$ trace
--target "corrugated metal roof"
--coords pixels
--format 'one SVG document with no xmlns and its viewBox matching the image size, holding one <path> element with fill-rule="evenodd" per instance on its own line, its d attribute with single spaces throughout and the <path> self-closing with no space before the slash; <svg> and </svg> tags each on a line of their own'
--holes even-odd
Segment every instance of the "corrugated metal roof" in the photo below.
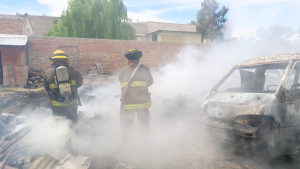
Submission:
<svg viewBox="0 0 300 169">
<path fill-rule="evenodd" d="M 22 46 L 26 45 L 26 44 L 28 40 L 28 36 L 24 35 L 20 35 L 4 34 L 0 34 L 0 45 L 18 46 Z"/>
</svg>

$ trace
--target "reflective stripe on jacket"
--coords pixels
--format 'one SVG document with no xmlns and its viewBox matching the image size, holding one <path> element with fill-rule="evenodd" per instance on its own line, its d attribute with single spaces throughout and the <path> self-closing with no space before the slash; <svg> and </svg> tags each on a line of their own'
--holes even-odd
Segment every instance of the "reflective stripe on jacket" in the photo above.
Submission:
<svg viewBox="0 0 300 169">
<path fill-rule="evenodd" d="M 45 89 L 48 93 L 51 99 L 50 104 L 52 106 L 64 106 L 72 104 L 76 102 L 77 102 L 78 97 L 77 90 L 83 83 L 83 79 L 80 73 L 77 71 L 71 66 L 68 66 L 64 64 L 66 63 L 57 62 L 53 65 L 57 67 L 60 66 L 67 66 L 69 78 L 71 83 L 70 82 L 72 94 L 68 99 L 72 101 L 70 103 L 66 103 L 62 101 L 61 102 L 58 100 L 63 100 L 65 99 L 61 97 L 59 93 L 59 88 L 55 83 L 55 67 L 51 68 L 45 72 L 44 81 L 43 80 L 43 85 Z"/>
<path fill-rule="evenodd" d="M 127 92 L 127 94 L 124 101 L 124 107 L 122 107 L 126 110 L 133 109 L 138 109 L 149 108 L 151 105 L 151 95 L 149 92 L 148 87 L 150 87 L 153 83 L 153 79 L 150 71 L 147 66 L 141 65 L 135 76 L 132 80 Z M 137 66 L 139 62 L 135 60 L 131 60 L 129 65 L 122 69 L 122 70 L 119 77 L 120 84 L 122 95 L 123 93 L 125 88 L 134 70 Z"/>
<path fill-rule="evenodd" d="M 147 86 L 147 81 L 135 81 L 131 82 L 131 85 L 129 86 Z M 128 82 L 124 82 L 121 84 L 121 88 L 122 88 L 126 87 Z"/>
<path fill-rule="evenodd" d="M 50 89 L 55 89 L 59 87 L 54 83 L 50 83 L 49 86 Z M 73 86 L 76 86 L 76 80 L 71 80 L 71 84 L 69 85 Z"/>
</svg>

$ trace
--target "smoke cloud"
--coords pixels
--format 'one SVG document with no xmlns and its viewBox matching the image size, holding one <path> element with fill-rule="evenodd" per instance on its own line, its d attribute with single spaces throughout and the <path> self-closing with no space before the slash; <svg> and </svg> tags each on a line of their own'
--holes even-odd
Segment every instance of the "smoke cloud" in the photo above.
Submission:
<svg viewBox="0 0 300 169">
<path fill-rule="evenodd" d="M 132 132 L 130 138 L 127 142 L 123 140 L 120 123 L 119 107 L 120 103 L 120 87 L 117 75 L 110 77 L 108 84 L 104 83 L 97 85 L 85 85 L 81 87 L 79 92 L 81 96 L 83 106 L 79 108 L 79 117 L 82 119 L 79 121 L 80 135 L 72 135 L 72 146 L 81 154 L 91 156 L 97 159 L 92 165 L 105 168 L 105 166 L 141 168 L 172 168 L 176 167 L 183 168 L 190 166 L 196 168 L 202 167 L 206 165 L 216 165 L 211 161 L 226 157 L 226 153 L 220 150 L 220 143 L 210 141 L 210 134 L 205 133 L 205 127 L 196 119 L 201 115 L 194 112 L 193 116 L 177 116 L 173 118 L 165 113 L 165 100 L 170 100 L 180 93 L 184 95 L 188 98 L 193 98 L 197 100 L 197 105 L 200 105 L 202 99 L 210 90 L 226 73 L 232 66 L 241 61 L 261 56 L 274 54 L 299 52 L 298 48 L 290 48 L 258 44 L 252 42 L 247 39 L 242 40 L 229 43 L 211 44 L 209 51 L 203 51 L 195 46 L 189 44 L 179 52 L 175 61 L 164 66 L 159 71 L 153 71 L 154 83 L 149 89 L 152 94 L 152 101 L 149 138 L 145 138 L 141 133 L 137 119 L 135 119 Z M 32 131 L 27 135 L 22 144 L 30 144 L 34 152 L 41 154 L 48 154 L 58 159 L 61 157 L 61 151 L 70 130 L 66 121 L 55 122 L 51 115 L 39 117 L 33 112 L 34 116 L 30 117 L 27 123 L 32 127 Z M 186 115 L 187 111 L 180 114 Z"/>
</svg>

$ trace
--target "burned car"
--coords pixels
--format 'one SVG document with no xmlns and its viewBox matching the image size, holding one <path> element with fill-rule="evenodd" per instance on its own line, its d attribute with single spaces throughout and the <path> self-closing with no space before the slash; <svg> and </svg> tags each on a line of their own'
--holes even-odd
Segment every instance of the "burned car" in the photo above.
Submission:
<svg viewBox="0 0 300 169">
<path fill-rule="evenodd" d="M 242 147 L 267 150 L 271 155 L 288 154 L 292 154 L 297 153 L 300 143 L 300 77 L 300 54 L 283 54 L 257 58 L 245 61 L 237 64 L 218 82 L 204 99 L 201 104 L 203 117 L 208 129 L 218 133 L 235 142 Z"/>
</svg>

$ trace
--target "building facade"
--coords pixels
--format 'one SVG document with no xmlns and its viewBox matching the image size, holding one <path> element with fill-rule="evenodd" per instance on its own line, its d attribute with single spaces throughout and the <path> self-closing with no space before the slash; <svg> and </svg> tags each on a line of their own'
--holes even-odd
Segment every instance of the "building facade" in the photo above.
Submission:
<svg viewBox="0 0 300 169">
<path fill-rule="evenodd" d="M 160 31 L 158 30 L 165 31 L 170 31 L 185 32 L 189 32 L 196 33 L 196 25 L 182 24 L 173 23 L 157 22 L 147 21 L 149 22 L 142 22 L 130 23 L 134 28 L 136 31 L 136 40 L 139 41 L 149 41 L 149 34 L 155 32 Z M 150 41 L 152 41 L 151 39 Z"/>
<path fill-rule="evenodd" d="M 29 64 L 28 55 L 27 51 L 28 47 L 27 45 L 28 37 L 32 35 L 34 31 L 29 18 L 27 14 L 23 15 L 0 15 L 0 63 L 1 63 L 0 70 L 0 81 L 3 85 L 12 87 L 17 86 L 25 86 L 28 76 Z"/>
<path fill-rule="evenodd" d="M 26 15 L 0 15 L 0 24 L 2 24 L 0 28 L 0 75 L 4 86 L 19 86 L 23 87 L 27 81 L 29 68 L 38 69 L 42 69 L 45 71 L 51 67 L 49 58 L 55 50 L 60 49 L 64 51 L 69 57 L 70 65 L 73 66 L 84 75 L 86 75 L 91 65 L 97 62 L 104 64 L 109 73 L 116 71 L 120 71 L 126 64 L 126 59 L 124 56 L 127 50 L 133 47 L 137 48 L 143 52 L 143 56 L 141 62 L 151 68 L 158 68 L 175 60 L 177 55 L 186 45 L 185 43 L 174 41 L 168 32 L 173 31 L 163 31 L 160 36 L 160 40 L 154 41 L 149 41 L 149 32 L 155 29 L 160 25 L 162 25 L 169 30 L 168 23 L 164 24 L 150 24 L 151 29 L 146 25 L 141 24 L 136 29 L 139 34 L 141 39 L 147 39 L 138 41 L 102 39 L 73 38 L 65 37 L 53 37 L 41 36 L 50 29 L 54 20 L 59 19 L 58 17 L 38 16 L 30 16 Z M 195 36 L 196 28 L 186 27 L 185 25 L 171 28 L 188 31 L 189 29 L 194 32 L 185 33 L 187 36 L 191 33 Z M 189 40 L 195 46 L 204 50 L 208 49 L 206 45 Z"/>
<path fill-rule="evenodd" d="M 148 40 L 150 41 L 167 42 L 171 42 L 188 43 L 201 43 L 201 34 L 194 32 L 175 31 L 160 30 L 148 34 Z"/>
</svg>

